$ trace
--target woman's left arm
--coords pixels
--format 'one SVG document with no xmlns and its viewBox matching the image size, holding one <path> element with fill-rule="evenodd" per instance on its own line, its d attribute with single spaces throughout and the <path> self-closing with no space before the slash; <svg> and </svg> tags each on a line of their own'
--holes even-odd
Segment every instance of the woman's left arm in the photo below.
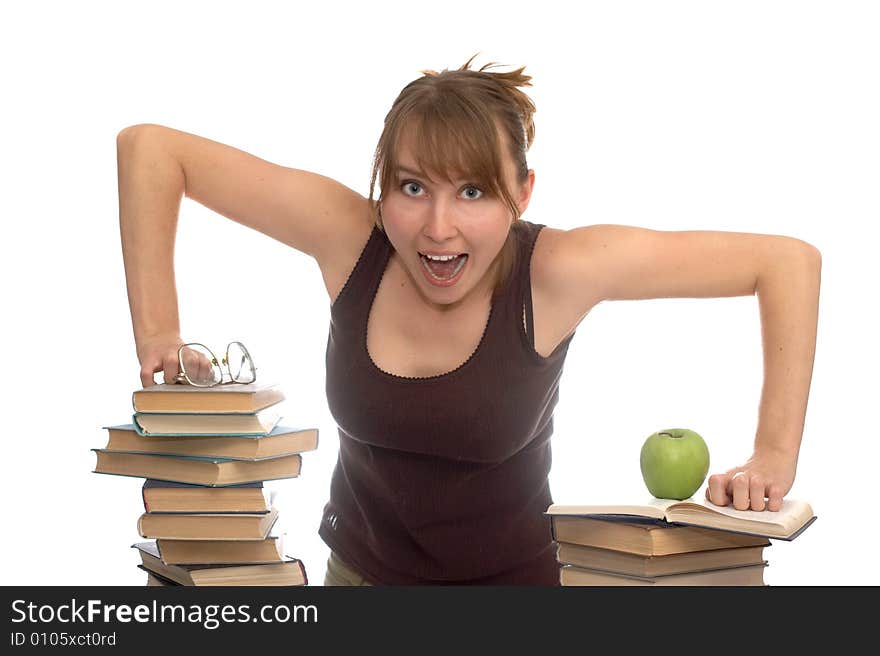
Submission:
<svg viewBox="0 0 880 656">
<path fill-rule="evenodd" d="M 784 496 L 790 489 L 794 480 L 810 387 L 816 345 L 821 267 L 821 255 L 816 248 L 794 244 L 771 257 L 765 258 L 759 271 L 756 289 L 760 308 L 763 347 L 764 379 L 753 455 L 744 465 L 710 477 L 706 493 L 709 500 L 718 505 L 727 505 L 732 501 L 736 509 L 764 510 L 766 497 L 768 510 L 779 510 Z"/>
<path fill-rule="evenodd" d="M 544 297 L 567 307 L 579 317 L 601 301 L 681 297 L 701 298 L 758 295 L 760 310 L 764 360 L 764 381 L 753 453 L 744 465 L 708 477 L 707 498 L 718 506 L 733 503 L 737 509 L 778 510 L 794 480 L 810 386 L 816 342 L 821 265 L 821 256 L 817 248 L 797 238 L 774 235 L 710 231 L 660 231 L 617 225 L 594 225 L 567 231 L 548 231 L 537 266 L 533 258 L 533 285 L 540 285 Z"/>
</svg>

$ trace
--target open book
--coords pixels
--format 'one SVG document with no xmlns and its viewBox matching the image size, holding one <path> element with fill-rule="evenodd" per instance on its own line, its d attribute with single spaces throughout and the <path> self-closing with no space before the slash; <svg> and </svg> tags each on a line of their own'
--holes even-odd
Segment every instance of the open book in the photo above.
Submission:
<svg viewBox="0 0 880 656">
<path fill-rule="evenodd" d="M 671 524 L 703 527 L 744 534 L 791 541 L 807 528 L 816 518 L 810 504 L 805 501 L 792 499 L 783 499 L 780 511 L 768 511 L 737 510 L 731 505 L 723 507 L 717 506 L 706 500 L 687 499 L 682 501 L 654 498 L 645 504 L 551 505 L 544 514 L 549 516 L 591 517 L 610 520 L 629 521 L 635 518 L 649 518 Z"/>
</svg>

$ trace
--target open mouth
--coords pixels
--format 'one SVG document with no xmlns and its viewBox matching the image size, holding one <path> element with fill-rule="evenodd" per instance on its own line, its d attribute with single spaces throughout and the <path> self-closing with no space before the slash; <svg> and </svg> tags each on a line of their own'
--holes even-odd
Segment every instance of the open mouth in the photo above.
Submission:
<svg viewBox="0 0 880 656">
<path fill-rule="evenodd" d="M 426 272 L 434 279 L 438 281 L 448 281 L 456 277 L 467 261 L 468 255 L 464 253 L 453 256 L 429 256 L 419 252 L 419 257 Z"/>
</svg>

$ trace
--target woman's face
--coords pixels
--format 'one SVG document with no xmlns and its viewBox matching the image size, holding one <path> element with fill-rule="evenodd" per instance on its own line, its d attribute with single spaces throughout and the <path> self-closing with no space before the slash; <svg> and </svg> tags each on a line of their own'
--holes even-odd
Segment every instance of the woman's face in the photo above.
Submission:
<svg viewBox="0 0 880 656">
<path fill-rule="evenodd" d="M 383 226 L 402 264 L 425 301 L 438 310 L 447 310 L 460 305 L 463 300 L 490 292 L 499 254 L 507 238 L 513 218 L 512 213 L 502 198 L 492 196 L 465 177 L 454 176 L 454 183 L 450 184 L 435 172 L 418 170 L 417 158 L 405 141 L 398 155 L 399 167 L 395 176 L 396 183 L 384 196 L 381 209 Z M 514 184 L 516 166 L 509 154 L 504 161 L 506 182 L 522 213 L 528 205 L 534 181 L 534 174 L 531 170 L 525 184 Z"/>
</svg>

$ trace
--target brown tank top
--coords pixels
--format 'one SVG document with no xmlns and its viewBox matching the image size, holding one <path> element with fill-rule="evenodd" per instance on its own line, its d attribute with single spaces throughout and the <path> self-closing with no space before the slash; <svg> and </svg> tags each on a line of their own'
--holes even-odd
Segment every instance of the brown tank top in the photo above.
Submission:
<svg viewBox="0 0 880 656">
<path fill-rule="evenodd" d="M 552 501 L 549 486 L 553 416 L 564 361 L 573 333 L 546 358 L 535 352 L 529 269 L 532 251 L 542 225 L 520 220 L 513 227 L 517 249 L 512 274 L 494 294 L 481 342 L 468 360 L 451 372 L 424 378 L 408 378 L 387 373 L 375 366 L 367 350 L 367 325 L 370 309 L 393 250 L 385 234 L 375 227 L 346 283 L 333 304 L 326 356 L 326 389 L 329 408 L 339 428 L 339 454 L 319 532 L 325 543 L 371 583 L 388 585 L 471 584 L 559 585 L 559 572 L 549 521 L 543 514 Z"/>
</svg>

